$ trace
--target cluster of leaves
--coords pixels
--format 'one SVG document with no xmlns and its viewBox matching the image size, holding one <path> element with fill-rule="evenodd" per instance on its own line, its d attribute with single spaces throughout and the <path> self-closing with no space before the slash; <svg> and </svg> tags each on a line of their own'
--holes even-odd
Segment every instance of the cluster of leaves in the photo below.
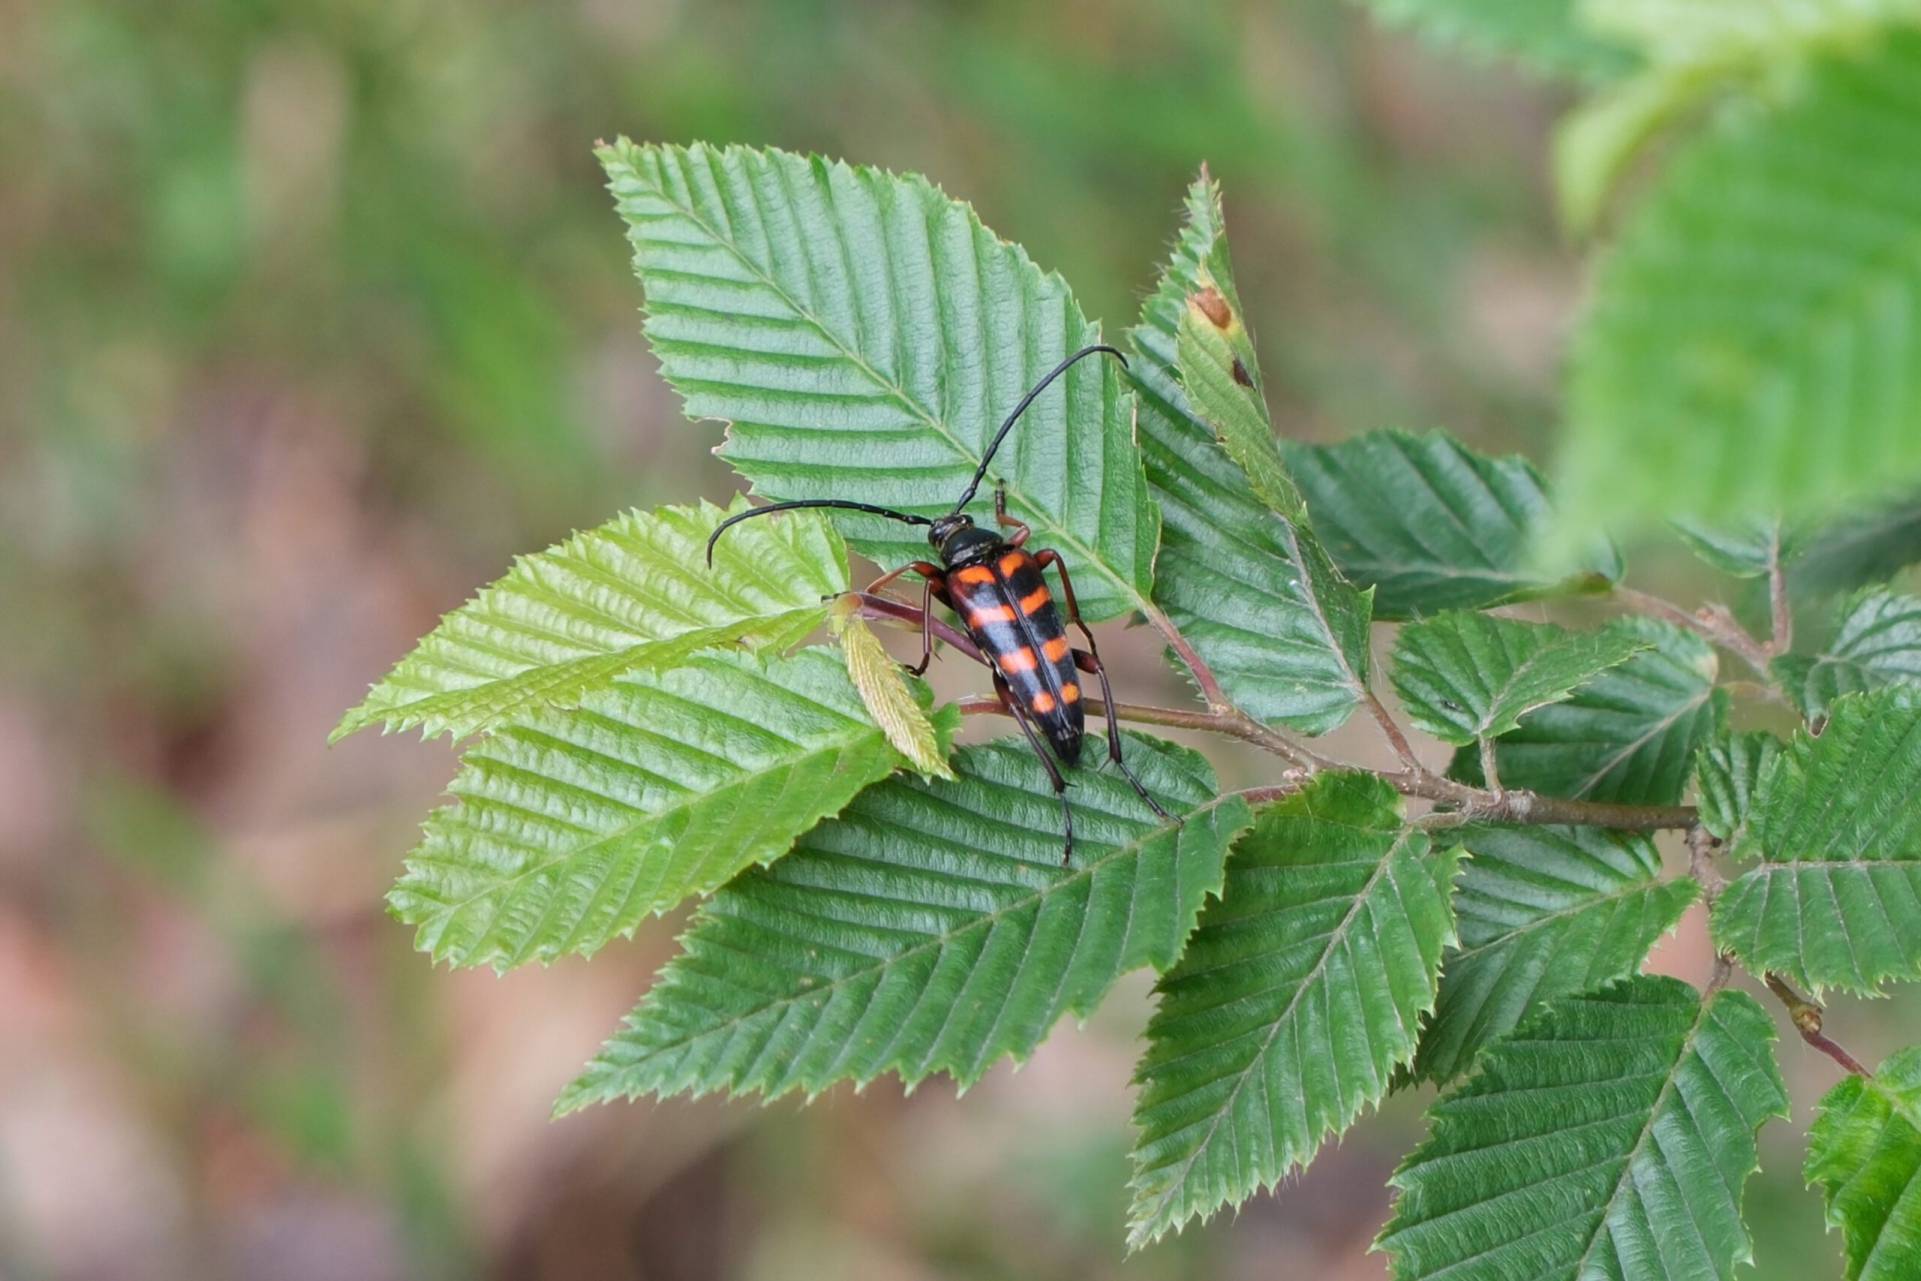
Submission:
<svg viewBox="0 0 1921 1281">
<path fill-rule="evenodd" d="M 1385 18 L 1461 46 L 1588 86 L 1590 94 L 1560 125 L 1555 144 L 1556 179 L 1566 223 L 1578 233 L 1619 224 L 1597 267 L 1593 301 L 1574 344 L 1558 490 L 1562 515 L 1548 543 L 1563 550 L 1601 523 L 1693 516 L 1727 520 L 1756 512 L 1829 513 L 1859 498 L 1866 476 L 1897 483 L 1921 479 L 1921 390 L 1911 373 L 1921 362 L 1921 173 L 1912 141 L 1921 129 L 1921 0 L 1365 0 Z"/>
<path fill-rule="evenodd" d="M 1039 399 L 995 463 L 1009 508 L 1070 564 L 1087 619 L 1144 618 L 1209 705 L 1188 717 L 1270 744 L 1296 768 L 1277 786 L 1227 792 L 1197 752 L 1130 730 L 1128 756 L 1165 818 L 1110 771 L 1074 770 L 1075 856 L 1063 867 L 1058 806 L 1041 765 L 1018 736 L 956 749 L 959 714 L 887 657 L 851 587 L 849 548 L 890 569 L 927 554 L 913 529 L 861 515 L 798 513 L 739 525 L 705 558 L 708 538 L 736 504 L 629 514 L 524 560 L 431 633 L 340 725 L 443 732 L 467 741 L 450 803 L 432 815 L 390 903 L 434 958 L 498 968 L 594 951 L 654 916 L 697 902 L 679 953 L 557 1108 L 648 1094 L 820 1092 L 837 1082 L 946 1075 L 962 1086 L 1034 1049 L 1066 1012 L 1083 1017 L 1131 969 L 1160 976 L 1139 1070 L 1131 1243 L 1137 1246 L 1276 1184 L 1393 1089 L 1423 1081 L 1442 1087 L 1382 1238 L 1399 1277 L 1727 1276 L 1750 1252 L 1739 1204 L 1760 1124 L 1787 1111 L 1769 1015 L 1745 992 L 1640 975 L 1646 953 L 1698 898 L 1731 962 L 1814 989 L 1869 994 L 1920 976 L 1921 601 L 1881 583 L 1845 601 L 1818 653 L 1757 642 L 1719 616 L 1624 617 L 1581 631 L 1488 610 L 1563 596 L 1610 597 L 1624 570 L 1617 550 L 1556 511 L 1531 465 L 1478 455 L 1443 434 L 1382 432 L 1326 447 L 1276 441 L 1233 275 L 1217 190 L 1203 174 L 1160 280 L 1127 338 L 1129 368 L 1085 362 Z M 931 517 L 947 510 L 1011 402 L 1062 355 L 1101 336 L 1061 282 L 924 180 L 776 152 L 617 143 L 600 151 L 647 296 L 647 336 L 691 414 L 729 424 L 721 455 L 769 499 L 851 497 Z M 1921 1168 L 1921 1075 L 1912 1052 L 1829 1096 L 1808 1155 L 1858 1276 L 1909 1276 L 1921 1263 L 1914 1181 Z M 1716 565 L 1787 588 L 1797 563 L 1861 582 L 1920 558 L 1909 505 L 1834 524 L 1691 525 L 1687 539 Z M 1458 750 L 1447 774 L 1345 770 L 1302 744 L 1363 712 L 1398 738 L 1369 659 L 1372 624 L 1400 623 L 1387 676 L 1414 725 Z M 1878 105 L 1914 96 L 1899 67 L 1921 48 L 1902 34 L 1817 64 L 1786 116 L 1832 125 L 1821 95 L 1854 88 Z M 1631 48 L 1573 36 L 1569 4 L 1496 23 L 1499 3 L 1397 6 L 1478 14 L 1523 44 L 1560 23 L 1549 61 L 1597 79 L 1642 73 Z M 1729 729 L 1730 697 L 1712 639 L 1758 668 L 1805 719 L 1791 739 Z M 1723 358 L 1835 378 L 1836 351 L 1777 350 L 1807 316 L 1769 314 L 1773 330 L 1719 330 Z M 1697 848 L 1718 847 L 1734 875 L 1667 875 L 1646 828 L 1687 823 L 1698 802 Z M 1844 428 L 1902 450 L 1910 384 L 1863 399 L 1859 369 Z M 1799 467 L 1804 436 L 1758 432 L 1751 414 L 1812 404 L 1791 387 L 1740 408 L 1762 466 Z M 1708 416 L 1738 406 L 1643 374 L 1635 391 Z M 1896 361 L 1822 294 L 1820 336 Z M 1590 334 L 1624 323 L 1619 285 L 1605 285 Z M 1921 264 L 1879 247 L 1874 288 Z M 1545 573 L 1537 549 L 1558 539 L 1575 550 Z M 1576 388 L 1600 378 L 1593 337 Z M 1854 302 L 1859 272 L 1827 283 Z"/>
</svg>

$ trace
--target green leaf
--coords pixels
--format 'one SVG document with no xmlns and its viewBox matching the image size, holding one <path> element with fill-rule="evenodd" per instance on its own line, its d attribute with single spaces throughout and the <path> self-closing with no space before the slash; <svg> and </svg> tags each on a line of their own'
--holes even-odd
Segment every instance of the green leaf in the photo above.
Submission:
<svg viewBox="0 0 1921 1281">
<path fill-rule="evenodd" d="M 1777 558 L 1784 563 L 1796 554 L 1799 532 L 1775 517 L 1757 516 L 1717 525 L 1679 518 L 1671 524 L 1682 539 L 1700 558 L 1721 571 L 1737 577 L 1746 578 L 1766 575 Z"/>
<path fill-rule="evenodd" d="M 1710 922 L 1715 941 L 1753 971 L 1778 973 L 1805 987 L 1873 994 L 1886 979 L 1921 980 L 1921 808 L 1913 800 L 1921 790 L 1921 703 L 1909 690 L 1890 689 L 1838 698 L 1818 739 L 1799 732 L 1777 761 L 1761 776 L 1750 814 L 1747 846 L 1762 859 L 1731 884 L 1718 900 Z"/>
<path fill-rule="evenodd" d="M 1736 733 L 1723 730 L 1703 744 L 1695 761 L 1695 784 L 1701 825 L 1713 836 L 1734 846 L 1744 838 L 1753 802 L 1766 768 L 1779 756 L 1784 746 L 1778 737 L 1762 730 Z"/>
<path fill-rule="evenodd" d="M 1427 834 L 1404 824 L 1397 795 L 1372 775 L 1322 775 L 1297 795 L 1266 811 L 1233 851 L 1220 901 L 1210 905 L 1178 965 L 1163 978 L 1141 1065 L 1130 1242 L 1134 1248 L 1275 1183 L 1386 1093 L 1396 1069 L 1412 1056 L 1420 1016 L 1431 1006 L 1442 950 L 1454 937 L 1449 895 L 1459 853 L 1435 850 Z"/>
<path fill-rule="evenodd" d="M 1026 1057 L 1064 1013 L 1088 1014 L 1122 973 L 1173 964 L 1206 896 L 1218 890 L 1227 846 L 1252 818 L 1244 800 L 1221 794 L 1206 760 L 1186 748 L 1129 733 L 1127 759 L 1176 822 L 1155 817 L 1117 774 L 1082 770 L 1075 778 L 1076 842 L 1071 866 L 1063 866 L 1059 806 L 1046 777 L 1024 741 L 1008 740 L 962 749 L 953 760 L 958 780 L 926 782 L 900 777 L 866 790 L 840 818 L 815 829 L 779 864 L 743 875 L 709 901 L 647 997 L 556 1105 L 560 1113 L 619 1097 L 713 1091 L 814 1094 L 843 1079 L 864 1083 L 889 1070 L 911 1084 L 939 1071 L 971 1084 L 1002 1056 Z"/>
<path fill-rule="evenodd" d="M 1499 619 L 1468 611 L 1453 611 L 1401 628 L 1393 659 L 1393 683 L 1415 725 L 1447 743 L 1465 745 L 1513 731 L 1524 713 L 1562 699 L 1600 673 L 1651 646 L 1631 629 L 1617 628 L 1575 633 L 1552 625 Z"/>
<path fill-rule="evenodd" d="M 1839 610 L 1836 635 L 1817 655 L 1786 654 L 1773 664 L 1773 674 L 1803 715 L 1812 721 L 1824 716 L 1839 696 L 1894 685 L 1921 686 L 1921 599 L 1874 587 L 1856 595 Z"/>
<path fill-rule="evenodd" d="M 1537 72 L 1592 81 L 1603 80 L 1631 68 L 1634 60 L 1628 50 L 1592 32 L 1579 16 L 1582 0 L 1365 0 L 1383 22 L 1412 29 L 1433 43 L 1457 46 L 1479 56 L 1511 59 Z"/>
<path fill-rule="evenodd" d="M 1660 884 L 1661 858 L 1650 838 L 1586 828 L 1473 825 L 1455 834 L 1470 857 L 1454 900 L 1460 944 L 1444 956 L 1436 1006 L 1422 1035 L 1412 1074 L 1419 1079 L 1447 1081 L 1465 1072 L 1482 1050 L 1548 1001 L 1636 974 L 1651 946 L 1675 925 L 1699 892 L 1696 883 L 1686 878 Z"/>
<path fill-rule="evenodd" d="M 813 647 L 784 660 L 709 651 L 672 670 L 632 672 L 583 697 L 577 709 L 543 713 L 478 741 L 469 748 L 450 790 L 456 802 L 435 812 L 389 901 L 397 917 L 418 928 L 417 944 L 437 960 L 504 968 L 572 953 L 588 954 L 691 895 L 712 891 L 745 867 L 778 859 L 800 835 L 902 763 L 849 681 L 838 653 Z M 952 712 L 940 721 L 943 744 L 959 720 Z"/>
<path fill-rule="evenodd" d="M 1715 688 L 1717 657 L 1703 640 L 1663 622 L 1637 617 L 1618 620 L 1609 626 L 1653 646 L 1577 689 L 1568 700 L 1527 713 L 1517 729 L 1496 740 L 1497 766 L 1503 785 L 1558 796 L 1635 804 L 1671 804 L 1681 800 L 1697 746 L 1724 721 L 1727 695 Z M 1478 783 L 1483 781 L 1477 753 L 1468 748 L 1455 755 L 1453 776 Z"/>
<path fill-rule="evenodd" d="M 1788 570 L 1788 588 L 1793 599 L 1840 594 L 1868 584 L 1884 582 L 1911 565 L 1921 561 L 1921 495 L 1910 495 L 1839 518 L 1810 532 L 1797 543 L 1798 557 Z"/>
<path fill-rule="evenodd" d="M 951 509 L 995 429 L 1027 389 L 1068 353 L 1100 338 L 1065 286 L 926 180 L 770 150 L 636 145 L 625 140 L 599 149 L 647 296 L 647 336 L 690 415 L 731 423 L 721 455 L 764 494 L 781 499 L 849 497 L 931 517 Z M 1159 524 L 1133 440 L 1133 401 L 1114 361 L 1080 363 L 1032 406 L 995 460 L 1012 512 L 1031 526 L 1036 545 L 1058 549 L 1072 568 L 1082 611 L 1092 622 L 1147 608 Z M 833 518 L 858 550 L 890 568 L 928 554 L 922 533 L 899 523 L 844 513 Z"/>
<path fill-rule="evenodd" d="M 1842 1231 L 1846 1247 L 1846 1281 L 1905 1281 L 1921 1274 L 1921 1154 L 1921 1046 L 1893 1054 L 1870 1079 L 1849 1075 L 1823 1098 L 1809 1134 L 1804 1176 L 1810 1186 L 1819 1182 L 1823 1190 L 1828 1226 Z"/>
<path fill-rule="evenodd" d="M 1181 308 L 1176 348 L 1181 383 L 1197 416 L 1213 428 L 1221 445 L 1246 474 L 1254 493 L 1273 511 L 1297 526 L 1306 521 L 1306 505 L 1283 464 L 1259 380 L 1259 368 L 1228 268 L 1225 236 L 1217 236 L 1195 275 L 1194 288 Z"/>
<path fill-rule="evenodd" d="M 1383 430 L 1329 446 L 1284 442 L 1283 453 L 1292 475 L 1306 496 L 1315 529 L 1342 572 L 1354 583 L 1376 589 L 1375 615 L 1382 619 L 1408 619 L 1451 608 L 1480 608 L 1547 595 L 1601 591 L 1623 574 L 1618 551 L 1603 543 L 1573 576 L 1557 581 L 1541 576 L 1535 563 L 1537 534 L 1549 515 L 1547 498 L 1535 468 L 1519 456 L 1492 458 L 1475 453 L 1443 433 L 1420 435 Z"/>
<path fill-rule="evenodd" d="M 1187 218 L 1158 287 L 1143 307 L 1142 321 L 1129 335 L 1134 354 L 1130 373 L 1138 393 L 1141 450 L 1166 525 L 1153 595 L 1215 673 L 1231 700 L 1254 716 L 1316 735 L 1338 727 L 1358 703 L 1369 657 L 1367 598 L 1342 581 L 1313 537 L 1274 515 L 1256 495 L 1246 473 L 1219 445 L 1213 428 L 1195 411 L 1180 380 L 1178 342 L 1188 297 L 1198 289 L 1204 263 L 1224 263 L 1214 251 L 1224 244 L 1218 190 L 1203 173 L 1187 194 Z"/>
<path fill-rule="evenodd" d="M 889 743 L 916 770 L 925 776 L 952 779 L 954 775 L 946 760 L 945 745 L 926 709 L 929 698 L 918 680 L 909 676 L 860 617 L 843 610 L 834 613 L 831 624 L 843 651 L 848 674 L 873 720 L 881 727 Z"/>
<path fill-rule="evenodd" d="M 707 538 L 725 516 L 746 509 L 744 498 L 725 509 L 709 505 L 628 513 L 544 551 L 519 559 L 508 574 L 444 619 L 335 729 L 331 742 L 376 723 L 391 731 L 420 727 L 430 737 L 444 732 L 463 737 L 550 706 L 568 705 L 625 671 L 666 668 L 703 649 L 739 645 L 779 650 L 798 644 L 826 618 L 823 599 L 849 589 L 846 552 L 837 534 L 820 518 L 804 514 L 745 522 L 717 545 L 711 570 L 704 561 Z"/>
<path fill-rule="evenodd" d="M 1868 52 L 1852 48 L 1815 59 L 1792 101 L 1774 112 L 1731 113 L 1677 156 L 1602 265 L 1593 305 L 1576 342 L 1553 552 L 1602 527 L 1682 515 L 1713 521 L 1778 509 L 1791 518 L 1921 478 L 1921 384 L 1907 375 L 1921 362 L 1921 233 L 1921 168 L 1913 164 L 1912 142 L 1921 114 L 1921 31 L 1895 31 Z"/>
<path fill-rule="evenodd" d="M 1787 1116 L 1788 1100 L 1773 1054 L 1774 1028 L 1766 1013 L 1744 992 L 1720 991 L 1703 1002 L 1690 987 L 1674 979 L 1640 977 L 1591 995 L 1561 998 L 1483 1054 L 1480 1070 L 1430 1107 L 1430 1134 L 1392 1179 L 1399 1192 L 1393 1217 L 1377 1244 L 1393 1256 L 1396 1281 L 1446 1277 L 1451 1281 L 1588 1281 L 1667 1281 L 1671 1278 L 1729 1278 L 1752 1251 L 1739 1206 L 1743 1183 L 1758 1166 L 1755 1133 L 1768 1118 Z"/>
</svg>

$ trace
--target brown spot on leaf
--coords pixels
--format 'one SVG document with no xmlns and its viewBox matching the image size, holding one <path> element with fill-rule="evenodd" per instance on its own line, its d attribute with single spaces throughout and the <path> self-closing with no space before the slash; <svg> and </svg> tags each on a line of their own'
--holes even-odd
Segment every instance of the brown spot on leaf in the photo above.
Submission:
<svg viewBox="0 0 1921 1281">
<path fill-rule="evenodd" d="M 1231 326 L 1233 318 L 1231 310 L 1223 295 L 1213 286 L 1206 286 L 1190 296 L 1190 303 L 1195 307 L 1217 328 L 1225 330 Z"/>
<path fill-rule="evenodd" d="M 1237 357 L 1232 362 L 1231 372 L 1235 381 L 1244 387 L 1253 388 L 1254 383 L 1241 359 Z"/>
</svg>

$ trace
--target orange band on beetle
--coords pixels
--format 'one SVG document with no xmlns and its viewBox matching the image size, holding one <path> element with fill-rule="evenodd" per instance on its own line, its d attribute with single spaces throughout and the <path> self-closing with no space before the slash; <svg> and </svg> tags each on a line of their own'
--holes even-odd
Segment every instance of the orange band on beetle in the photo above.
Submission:
<svg viewBox="0 0 1921 1281">
<path fill-rule="evenodd" d="M 956 582 L 963 584 L 984 584 L 994 582 L 994 573 L 985 566 L 970 566 L 954 572 L 953 577 Z"/>
<path fill-rule="evenodd" d="M 1024 552 L 1016 551 L 1003 555 L 998 563 L 1002 575 L 1010 577 L 1021 569 L 1029 559 Z"/>
<path fill-rule="evenodd" d="M 1046 641 L 1043 646 L 1043 651 L 1047 659 L 1052 662 L 1058 662 L 1064 659 L 1069 651 L 1069 643 L 1063 635 Z"/>
<path fill-rule="evenodd" d="M 983 628 L 994 623 L 1008 623 L 1014 621 L 1015 615 L 1011 607 L 1004 605 L 993 605 L 970 610 L 967 616 L 970 627 Z"/>
<path fill-rule="evenodd" d="M 1043 690 L 1033 695 L 1032 702 L 1033 711 L 1043 714 L 1052 713 L 1056 708 L 1057 704 L 1055 698 L 1050 692 Z"/>
<path fill-rule="evenodd" d="M 1021 599 L 1019 603 L 1021 611 L 1024 615 L 1032 615 L 1047 604 L 1050 598 L 1047 588 L 1043 585 Z"/>
<path fill-rule="evenodd" d="M 1024 646 L 998 655 L 998 662 L 1003 671 L 1009 673 L 1020 673 L 1034 670 L 1039 663 L 1031 647 Z"/>
<path fill-rule="evenodd" d="M 1077 682 L 1068 682 L 1063 685 L 1062 694 L 1063 701 L 1069 704 L 1077 703 L 1081 696 L 1080 688 Z"/>
</svg>

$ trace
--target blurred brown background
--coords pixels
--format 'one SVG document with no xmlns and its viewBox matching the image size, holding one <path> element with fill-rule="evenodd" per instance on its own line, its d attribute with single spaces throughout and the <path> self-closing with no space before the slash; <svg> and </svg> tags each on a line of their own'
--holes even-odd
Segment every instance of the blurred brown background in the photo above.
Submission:
<svg viewBox="0 0 1921 1281">
<path fill-rule="evenodd" d="M 408 644 L 509 560 L 629 506 L 724 496 L 734 483 L 653 372 L 622 236 L 589 151 L 596 136 L 770 143 L 927 173 L 1067 278 L 1117 333 L 1150 283 L 1187 177 L 1204 158 L 1225 183 L 1239 267 L 1284 429 L 1320 439 L 1383 425 L 1446 425 L 1482 446 L 1543 453 L 1581 257 L 1557 238 L 1542 168 L 1557 92 L 1383 32 L 1338 2 L 577 0 L 566 3 L 0 0 L 0 1202 L 0 1278 L 1379 1277 L 1385 1176 L 1418 1133 L 1420 1097 L 1396 1099 L 1277 1195 L 1125 1263 L 1120 1256 L 1130 1070 L 1148 984 L 1132 982 L 1092 1021 L 956 1101 L 948 1085 L 835 1092 L 817 1104 L 647 1103 L 548 1122 L 547 1106 L 671 951 L 670 921 L 596 958 L 508 975 L 434 972 L 380 900 L 454 761 L 447 745 L 368 737 L 326 750 L 327 729 Z M 1835 1273 L 1839 1254 L 1797 1182 L 1798 1140 L 1774 1126 L 1750 1210 L 1775 1278 Z M 1123 687 L 1140 700 L 1181 697 L 1149 643 L 1116 638 Z M 1864 1055 L 1890 1046 L 1912 1004 L 1838 1015 Z M 1803 1106 L 1832 1078 L 1797 1043 L 1783 1052 Z M 1706 962 L 1694 923 L 1661 963 L 1698 980 Z M 1226 778 L 1252 778 L 1253 764 L 1220 753 Z"/>
</svg>

